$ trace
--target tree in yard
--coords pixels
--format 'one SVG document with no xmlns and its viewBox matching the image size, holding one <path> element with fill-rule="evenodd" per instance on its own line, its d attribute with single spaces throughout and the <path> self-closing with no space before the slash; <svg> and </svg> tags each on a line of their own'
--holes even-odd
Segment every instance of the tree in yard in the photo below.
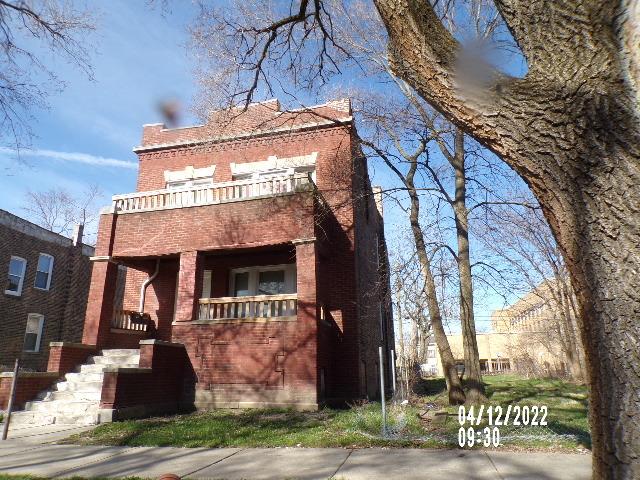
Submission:
<svg viewBox="0 0 640 480">
<path fill-rule="evenodd" d="M 640 478 L 640 405 L 636 398 L 640 387 L 640 324 L 636 318 L 640 307 L 640 212 L 637 207 L 640 202 L 640 65 L 640 4 L 639 0 L 541 2 L 498 0 L 495 6 L 529 64 L 524 78 L 511 77 L 468 54 L 427 0 L 373 0 L 388 33 L 388 53 L 392 71 L 459 128 L 496 153 L 528 183 L 539 202 L 562 251 L 574 285 L 579 306 L 579 325 L 586 354 L 590 389 L 590 420 L 592 436 L 594 478 Z M 270 9 L 256 22 L 242 22 L 246 8 L 237 10 L 234 22 L 223 19 L 219 32 L 229 52 L 237 52 L 237 82 L 227 89 L 230 99 L 251 101 L 260 85 L 291 80 L 304 87 L 324 82 L 349 58 L 344 48 L 333 40 L 332 15 L 340 13 L 321 0 L 292 1 L 286 10 Z M 285 64 L 289 78 L 269 76 L 277 64 Z"/>
<path fill-rule="evenodd" d="M 35 223 L 53 232 L 69 237 L 72 233 L 73 229 L 76 224 L 87 226 L 98 219 L 98 209 L 95 204 L 97 200 L 101 195 L 101 189 L 96 185 L 92 185 L 80 196 L 75 197 L 67 191 L 61 188 L 56 188 L 41 192 L 29 190 L 25 196 L 23 209 Z"/>
<path fill-rule="evenodd" d="M 579 342 L 577 321 L 578 315 L 574 292 L 568 272 L 560 251 L 540 209 L 522 209 L 506 207 L 487 224 L 479 235 L 487 251 L 492 252 L 495 265 L 502 265 L 496 278 L 496 286 L 503 288 L 505 292 L 533 293 L 535 302 L 541 302 L 551 314 L 546 316 L 543 331 L 536 337 L 536 342 L 541 344 L 552 354 L 561 355 L 569 367 L 569 373 L 574 380 L 584 381 L 584 354 Z M 531 199 L 530 203 L 535 205 L 535 200 Z M 556 353 L 558 344 L 561 351 Z"/>
<path fill-rule="evenodd" d="M 28 144 L 33 132 L 30 125 L 32 109 L 46 107 L 46 97 L 50 92 L 63 89 L 64 84 L 46 64 L 41 53 L 45 50 L 74 64 L 90 77 L 92 73 L 87 50 L 83 41 L 86 34 L 94 30 L 92 15 L 86 10 L 78 8 L 71 1 L 55 0 L 0 0 L 0 140 L 18 149 Z"/>
</svg>

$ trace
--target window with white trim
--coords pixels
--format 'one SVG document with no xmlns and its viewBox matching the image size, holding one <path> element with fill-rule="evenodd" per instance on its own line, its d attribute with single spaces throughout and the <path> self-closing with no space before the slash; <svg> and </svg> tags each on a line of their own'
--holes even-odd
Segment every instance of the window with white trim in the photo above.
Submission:
<svg viewBox="0 0 640 480">
<path fill-rule="evenodd" d="M 23 258 L 15 256 L 11 256 L 9 264 L 7 288 L 5 290 L 6 295 L 21 296 L 26 269 L 27 261 Z"/>
<path fill-rule="evenodd" d="M 213 185 L 213 178 L 202 178 L 198 179 L 177 181 L 173 181 L 167 182 L 166 187 L 168 189 L 177 189 Z"/>
<path fill-rule="evenodd" d="M 176 171 L 165 171 L 164 176 L 167 189 L 178 189 L 213 185 L 215 172 L 215 164 L 208 167 L 196 168 L 190 165 L 184 168 L 184 169 Z"/>
<path fill-rule="evenodd" d="M 44 322 L 44 316 L 40 314 L 30 313 L 28 315 L 23 350 L 26 352 L 38 352 L 40 349 L 41 340 Z"/>
<path fill-rule="evenodd" d="M 38 261 L 35 279 L 34 284 L 34 288 L 42 290 L 49 290 L 50 288 L 53 268 L 54 261 L 54 257 L 48 254 L 40 253 Z"/>
<path fill-rule="evenodd" d="M 296 293 L 297 289 L 296 284 L 296 268 L 295 264 L 283 264 L 285 265 L 266 266 L 232 269 L 230 277 L 230 291 L 232 296 L 238 297 L 245 296 L 272 295 Z"/>
</svg>

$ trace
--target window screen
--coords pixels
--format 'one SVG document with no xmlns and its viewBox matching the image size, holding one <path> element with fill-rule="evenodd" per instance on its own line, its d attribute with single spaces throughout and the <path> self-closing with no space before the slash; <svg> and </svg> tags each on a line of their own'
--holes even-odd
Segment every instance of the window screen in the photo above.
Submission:
<svg viewBox="0 0 640 480">
<path fill-rule="evenodd" d="M 241 272 L 235 273 L 234 282 L 234 296 L 246 296 L 250 295 L 249 286 L 249 272 Z"/>
<path fill-rule="evenodd" d="M 258 295 L 272 295 L 285 293 L 285 274 L 284 270 L 274 270 L 272 271 L 263 271 L 259 273 L 258 290 Z"/>
<path fill-rule="evenodd" d="M 24 351 L 35 352 L 39 351 L 42 329 L 44 318 L 42 315 L 36 314 L 29 314 L 27 321 L 24 343 Z"/>
<path fill-rule="evenodd" d="M 52 271 L 53 261 L 53 257 L 45 254 L 40 254 L 38 262 L 34 286 L 40 289 L 48 290 L 50 285 L 50 278 Z"/>
</svg>

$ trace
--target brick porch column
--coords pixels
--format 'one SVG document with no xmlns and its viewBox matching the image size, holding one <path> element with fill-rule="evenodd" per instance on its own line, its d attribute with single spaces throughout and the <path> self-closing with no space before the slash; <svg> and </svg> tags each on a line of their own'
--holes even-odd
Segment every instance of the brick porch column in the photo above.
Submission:
<svg viewBox="0 0 640 480">
<path fill-rule="evenodd" d="M 175 322 L 187 322 L 196 319 L 198 314 L 198 302 L 202 288 L 203 262 L 203 254 L 196 251 L 190 251 L 180 253 L 179 273 L 176 304 Z"/>
<path fill-rule="evenodd" d="M 108 338 L 114 311 L 114 303 L 118 273 L 118 269 L 117 265 L 108 259 L 97 259 L 93 264 L 90 288 L 89 292 L 84 326 L 82 344 L 103 346 Z"/>
<path fill-rule="evenodd" d="M 295 241 L 296 255 L 297 297 L 297 320 L 294 333 L 295 341 L 287 343 L 287 357 L 285 370 L 291 379 L 291 386 L 304 392 L 306 403 L 317 403 L 318 385 L 318 370 L 317 366 L 318 336 L 317 273 L 317 256 L 315 239 Z"/>
<path fill-rule="evenodd" d="M 95 251 L 96 256 L 91 258 L 93 262 L 91 280 L 86 310 L 82 343 L 90 345 L 96 345 L 98 349 L 108 341 L 113 313 L 118 271 L 117 264 L 113 263 L 111 258 L 113 247 L 113 239 L 118 216 L 113 213 L 101 213 Z"/>
</svg>

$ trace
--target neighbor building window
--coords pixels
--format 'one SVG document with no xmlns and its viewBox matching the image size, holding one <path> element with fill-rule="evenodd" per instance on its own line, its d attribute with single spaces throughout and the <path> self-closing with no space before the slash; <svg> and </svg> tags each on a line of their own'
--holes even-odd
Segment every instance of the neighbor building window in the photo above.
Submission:
<svg viewBox="0 0 640 480">
<path fill-rule="evenodd" d="M 8 279 L 7 288 L 5 289 L 5 293 L 10 295 L 19 296 L 21 295 L 25 275 L 27 262 L 25 259 L 15 256 L 11 256 L 9 264 Z"/>
<path fill-rule="evenodd" d="M 51 281 L 54 259 L 51 255 L 41 253 L 39 256 L 34 285 L 35 288 L 43 290 L 49 290 Z"/>
<path fill-rule="evenodd" d="M 230 282 L 230 291 L 235 297 L 245 296 L 287 294 L 296 292 L 296 269 L 295 264 L 286 264 L 284 265 L 270 266 L 235 269 L 231 271 Z"/>
<path fill-rule="evenodd" d="M 29 352 L 39 352 L 44 322 L 44 315 L 32 313 L 28 315 L 25 335 L 24 344 L 24 351 Z"/>
</svg>

